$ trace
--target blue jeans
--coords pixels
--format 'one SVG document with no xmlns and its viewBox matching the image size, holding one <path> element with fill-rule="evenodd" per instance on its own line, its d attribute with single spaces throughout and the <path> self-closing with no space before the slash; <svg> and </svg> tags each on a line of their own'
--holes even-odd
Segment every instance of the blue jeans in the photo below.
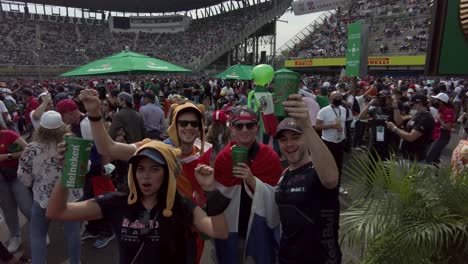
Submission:
<svg viewBox="0 0 468 264">
<path fill-rule="evenodd" d="M 17 177 L 17 167 L 0 167 L 0 206 L 4 213 L 6 224 L 10 232 L 10 237 L 21 236 L 18 214 L 18 208 L 30 223 L 31 213 L 31 209 L 33 201 L 32 193 L 31 189 L 22 184 Z"/>
<path fill-rule="evenodd" d="M 46 238 L 50 221 L 46 216 L 46 209 L 41 208 L 37 202 L 34 202 L 32 209 L 30 234 L 31 238 L 31 255 L 33 264 L 45 264 L 47 257 L 47 249 Z M 79 264 L 81 255 L 80 226 L 80 222 L 64 222 L 64 231 L 68 248 L 69 264 Z"/>
</svg>

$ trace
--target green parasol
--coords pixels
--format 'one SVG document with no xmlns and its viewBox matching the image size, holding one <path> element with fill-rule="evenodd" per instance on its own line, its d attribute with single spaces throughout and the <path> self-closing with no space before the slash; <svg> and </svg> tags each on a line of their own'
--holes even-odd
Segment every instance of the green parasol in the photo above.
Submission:
<svg viewBox="0 0 468 264">
<path fill-rule="evenodd" d="M 223 72 L 217 75 L 216 74 L 216 78 L 226 79 L 247 80 L 252 80 L 252 71 L 254 67 L 255 66 L 238 64 L 233 66 L 232 66 Z"/>
<path fill-rule="evenodd" d="M 127 51 L 123 51 L 114 55 L 101 59 L 92 62 L 81 66 L 71 71 L 61 74 L 60 77 L 77 76 L 100 75 L 125 74 L 138 72 L 142 73 L 149 72 L 190 72 L 190 70 L 184 68 L 165 61 L 150 57 L 145 55 Z"/>
<path fill-rule="evenodd" d="M 279 73 L 297 73 L 295 72 L 285 68 L 283 68 L 275 72 L 276 74 Z"/>
</svg>

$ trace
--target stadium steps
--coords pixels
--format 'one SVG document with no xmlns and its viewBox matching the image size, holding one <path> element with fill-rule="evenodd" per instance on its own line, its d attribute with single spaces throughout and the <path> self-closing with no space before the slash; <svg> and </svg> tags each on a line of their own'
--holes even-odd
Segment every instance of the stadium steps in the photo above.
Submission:
<svg viewBox="0 0 468 264">
<path fill-rule="evenodd" d="M 224 43 L 212 51 L 206 54 L 200 58 L 195 59 L 189 66 L 189 68 L 195 71 L 199 71 L 203 69 L 215 61 L 224 54 L 228 52 L 234 48 L 234 47 L 253 34 L 263 26 L 277 17 L 279 17 L 284 14 L 287 9 L 291 6 L 292 0 L 278 0 L 276 7 L 269 10 L 259 15 L 257 20 L 254 20 L 241 31 L 236 35 L 229 37 Z"/>
<path fill-rule="evenodd" d="M 75 32 L 77 37 L 78 43 L 82 43 L 82 36 L 79 29 L 77 24 L 75 24 L 74 27 Z"/>
<path fill-rule="evenodd" d="M 138 48 L 138 42 L 140 31 L 137 31 L 135 35 L 135 37 L 133 41 L 133 50 L 137 50 Z"/>
</svg>

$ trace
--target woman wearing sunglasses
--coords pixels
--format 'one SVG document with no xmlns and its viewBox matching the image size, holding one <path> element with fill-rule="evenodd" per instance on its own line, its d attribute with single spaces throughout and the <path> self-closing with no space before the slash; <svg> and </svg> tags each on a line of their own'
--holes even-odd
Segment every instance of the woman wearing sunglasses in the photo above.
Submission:
<svg viewBox="0 0 468 264">
<path fill-rule="evenodd" d="M 176 190 L 176 177 L 180 174 L 181 170 L 176 158 L 179 153 L 169 145 L 155 141 L 151 141 L 140 147 L 129 161 L 130 166 L 128 176 L 129 194 L 111 193 L 86 201 L 75 203 L 67 203 L 68 190 L 60 184 L 56 185 L 49 203 L 47 214 L 50 218 L 67 221 L 88 220 L 106 218 L 111 222 L 115 233 L 118 238 L 121 264 L 134 263 L 195 263 L 196 259 L 195 234 L 193 227 L 211 237 L 225 239 L 228 235 L 227 223 L 223 212 L 229 203 L 229 199 L 225 197 L 218 191 L 214 189 L 214 174 L 211 168 L 204 165 L 198 166 L 195 170 L 195 176 L 198 182 L 205 192 L 207 199 L 205 212 L 192 201 L 181 196 Z"/>
</svg>

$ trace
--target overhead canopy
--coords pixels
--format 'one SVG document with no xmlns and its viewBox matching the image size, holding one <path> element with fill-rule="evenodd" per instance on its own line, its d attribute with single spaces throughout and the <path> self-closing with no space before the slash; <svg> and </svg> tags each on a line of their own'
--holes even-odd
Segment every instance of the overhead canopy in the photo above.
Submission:
<svg viewBox="0 0 468 264">
<path fill-rule="evenodd" d="M 137 73 L 160 72 L 190 72 L 190 70 L 184 68 L 162 60 L 157 59 L 144 55 L 128 51 L 124 51 L 114 55 L 88 63 L 73 70 L 60 75 L 60 77 L 77 76 L 102 75 L 111 75 L 120 74 Z"/>
<path fill-rule="evenodd" d="M 232 66 L 223 72 L 217 75 L 216 74 L 216 78 L 226 79 L 247 80 L 252 80 L 252 71 L 254 67 L 254 66 L 250 65 L 246 65 L 239 64 Z"/>
<path fill-rule="evenodd" d="M 25 2 L 59 6 L 73 7 L 89 9 L 93 11 L 103 10 L 106 11 L 132 12 L 149 13 L 175 12 L 180 11 L 187 11 L 212 6 L 224 2 L 225 0 L 170 0 L 165 1 L 159 0 L 134 0 L 130 1 L 126 0 L 111 0 L 113 1 L 105 0 L 29 0 Z"/>
</svg>

